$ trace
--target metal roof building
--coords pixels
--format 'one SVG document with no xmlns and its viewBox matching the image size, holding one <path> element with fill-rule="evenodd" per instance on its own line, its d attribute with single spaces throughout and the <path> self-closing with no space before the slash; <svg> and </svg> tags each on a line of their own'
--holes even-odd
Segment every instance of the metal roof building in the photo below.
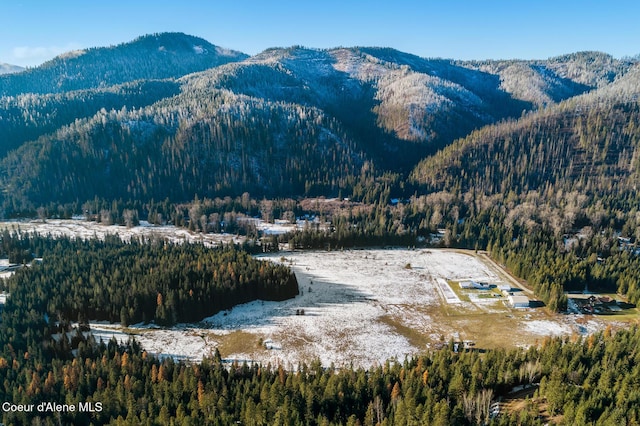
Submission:
<svg viewBox="0 0 640 426">
<path fill-rule="evenodd" d="M 508 298 L 509 305 L 513 308 L 528 308 L 529 306 L 529 300 L 527 296 L 521 295 L 509 295 Z"/>
</svg>

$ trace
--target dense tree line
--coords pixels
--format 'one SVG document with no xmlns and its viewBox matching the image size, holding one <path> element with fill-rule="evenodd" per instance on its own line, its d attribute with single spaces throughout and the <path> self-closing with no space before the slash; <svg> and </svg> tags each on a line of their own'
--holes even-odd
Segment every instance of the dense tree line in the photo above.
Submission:
<svg viewBox="0 0 640 426">
<path fill-rule="evenodd" d="M 269 300 L 284 300 L 298 294 L 297 282 L 294 275 L 285 267 L 256 260 L 245 252 L 232 246 L 212 249 L 199 245 L 176 245 L 158 241 L 132 241 L 126 244 L 115 237 L 107 237 L 104 241 L 59 239 L 54 241 L 43 238 L 11 235 L 6 230 L 2 237 L 8 255 L 19 249 L 21 254 L 26 247 L 43 260 L 21 269 L 7 281 L 6 285 L 12 296 L 7 312 L 30 310 L 60 321 L 72 321 L 105 320 L 126 325 L 143 321 L 164 325 L 196 321 L 239 304 L 258 299 Z"/>
</svg>

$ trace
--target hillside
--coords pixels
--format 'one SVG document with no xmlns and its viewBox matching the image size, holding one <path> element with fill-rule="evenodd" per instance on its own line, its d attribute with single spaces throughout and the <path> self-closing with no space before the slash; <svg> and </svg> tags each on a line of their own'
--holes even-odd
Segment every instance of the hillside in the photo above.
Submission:
<svg viewBox="0 0 640 426">
<path fill-rule="evenodd" d="M 53 202 L 70 203 L 94 198 L 143 200 L 156 199 L 189 200 L 196 194 L 211 196 L 250 191 L 267 195 L 330 192 L 345 186 L 358 173 L 365 160 L 336 121 L 314 108 L 259 100 L 214 89 L 203 93 L 201 98 L 185 93 L 142 109 L 100 112 L 90 119 L 78 121 L 9 154 L 2 163 L 6 200 L 19 210 Z"/>
<path fill-rule="evenodd" d="M 394 163 L 386 167 L 401 167 L 417 155 L 425 155 L 466 134 L 473 129 L 506 117 L 519 115 L 523 109 L 529 109 L 533 106 L 513 98 L 511 94 L 499 88 L 499 79 L 487 73 L 459 66 L 448 60 L 426 59 L 392 49 L 378 48 L 344 48 L 321 50 L 293 47 L 288 49 L 270 49 L 245 61 L 210 70 L 197 78 L 210 80 L 213 86 L 264 99 L 314 105 L 332 114 L 369 143 L 363 149 L 380 154 L 381 159 L 386 159 L 386 155 L 394 155 Z"/>
<path fill-rule="evenodd" d="M 465 62 L 460 62 L 460 65 L 487 72 L 500 78 L 500 88 L 511 94 L 514 98 L 540 106 L 550 105 L 597 88 L 603 87 L 611 83 L 618 77 L 624 75 L 634 63 L 630 60 L 618 60 L 607 54 L 599 52 L 580 52 L 542 60 L 475 61 Z"/>
<path fill-rule="evenodd" d="M 20 73 L 0 76 L 0 96 L 13 96 L 25 93 L 60 93 L 77 90 L 106 87 L 142 79 L 157 79 L 174 78 L 229 62 L 245 59 L 247 55 L 215 46 L 203 39 L 179 33 L 163 33 L 139 37 L 131 42 L 112 46 L 67 52 L 39 66 Z"/>
<path fill-rule="evenodd" d="M 412 180 L 434 190 L 451 190 L 456 187 L 464 192 L 474 190 L 486 194 L 525 194 L 529 191 L 547 191 L 551 188 L 590 194 L 609 195 L 633 191 L 638 178 L 640 147 L 640 131 L 637 126 L 640 115 L 638 100 L 640 77 L 640 67 L 636 66 L 614 82 L 588 94 L 573 98 L 546 109 L 528 114 L 521 119 L 483 128 L 458 141 L 417 166 L 412 173 Z"/>
<path fill-rule="evenodd" d="M 64 126 L 81 119 L 91 117 L 101 110 L 119 110 L 123 108 L 139 108 L 153 103 L 164 98 L 178 94 L 181 87 L 173 80 L 139 80 L 134 82 L 105 88 L 81 90 L 54 94 L 36 94 L 30 93 L 11 96 L 0 97 L 0 133 L 3 137 L 0 141 L 0 157 L 4 157 L 10 150 L 18 148 L 26 142 L 35 140 L 41 136 L 54 132 Z"/>
<path fill-rule="evenodd" d="M 258 197 L 339 196 L 363 197 L 383 175 L 401 183 L 418 162 L 477 130 L 546 106 L 545 110 L 494 128 L 526 127 L 536 117 L 551 114 L 558 102 L 571 115 L 568 99 L 590 90 L 615 91 L 632 65 L 592 51 L 541 61 L 503 61 L 469 62 L 423 58 L 388 48 L 368 47 L 319 50 L 299 47 L 269 49 L 252 57 L 221 49 L 195 37 L 175 33 L 143 36 L 130 43 L 63 55 L 40 67 L 19 74 L 0 78 L 0 88 L 15 95 L 0 97 L 1 129 L 5 137 L 0 148 L 0 176 L 5 214 L 32 211 L 40 205 L 83 202 L 92 199 L 141 201 L 168 199 L 176 203 L 191 200 L 195 197 L 238 196 L 247 191 Z M 439 187 L 440 181 L 460 179 L 447 166 L 424 179 L 428 166 L 419 165 L 412 182 Z M 550 177 L 531 167 L 534 178 L 523 178 L 513 185 L 536 186 Z M 425 164 L 446 163 L 447 150 L 427 160 Z M 491 174 L 496 182 L 512 184 Z M 478 130 L 485 135 L 495 130 Z"/>
</svg>

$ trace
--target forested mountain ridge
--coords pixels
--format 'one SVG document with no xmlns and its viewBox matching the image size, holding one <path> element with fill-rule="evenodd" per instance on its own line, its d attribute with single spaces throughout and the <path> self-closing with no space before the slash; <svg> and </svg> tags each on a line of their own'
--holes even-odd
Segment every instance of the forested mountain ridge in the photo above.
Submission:
<svg viewBox="0 0 640 426">
<path fill-rule="evenodd" d="M 441 59 L 428 59 L 386 48 L 341 48 L 321 50 L 299 47 L 269 49 L 252 57 L 222 50 L 200 39 L 180 34 L 155 34 L 122 45 L 63 56 L 17 76 L 0 78 L 13 92 L 34 91 L 62 92 L 54 94 L 24 94 L 2 97 L 0 128 L 4 134 L 0 155 L 17 148 L 0 163 L 6 215 L 53 203 L 83 202 L 94 198 L 134 200 L 169 199 L 180 202 L 192 199 L 195 194 L 210 197 L 228 195 L 237 196 L 247 191 L 260 196 L 350 195 L 386 172 L 403 175 L 424 157 L 479 128 L 590 89 L 625 74 L 629 64 L 593 52 L 536 62 L 555 83 L 541 86 L 539 75 L 524 75 L 516 86 L 506 84 L 500 73 L 501 64 L 481 64 Z M 161 81 L 144 80 L 115 86 L 111 84 L 134 78 L 167 78 Z M 574 64 L 608 63 L 605 72 Z M 521 96 L 520 89 L 531 86 L 537 96 Z M 140 52 L 146 52 L 144 63 L 138 64 Z M 98 65 L 94 60 L 102 57 L 111 60 Z M 67 92 L 70 88 L 93 87 Z"/>
<path fill-rule="evenodd" d="M 124 43 L 114 46 L 72 51 L 59 56 L 37 67 L 28 69 L 19 73 L 0 76 L 0 96 L 13 96 L 25 93 L 61 93 L 69 91 L 96 88 L 101 88 L 142 79 L 156 79 L 175 78 L 233 61 L 242 60 L 248 55 L 216 46 L 203 39 L 179 33 L 161 33 L 142 36 L 128 43 Z"/>
<path fill-rule="evenodd" d="M 360 120 L 358 126 L 376 127 L 395 139 L 384 143 L 412 142 L 413 150 L 419 149 L 421 144 L 431 145 L 432 150 L 446 145 L 455 138 L 467 134 L 470 130 L 506 117 L 513 117 L 544 103 L 520 96 L 519 91 L 530 86 L 551 102 L 559 101 L 594 88 L 566 77 L 552 76 L 570 87 L 560 92 L 555 86 L 540 86 L 537 75 L 520 77 L 517 87 L 512 84 L 504 84 L 495 67 L 486 72 L 473 63 L 439 59 L 427 59 L 388 48 L 340 48 L 324 50 L 310 49 L 297 46 L 286 49 L 270 49 L 244 61 L 210 71 L 213 85 L 262 98 L 313 104 L 329 111 L 342 121 L 348 120 L 355 110 Z M 614 69 L 621 75 L 626 69 L 623 65 Z M 582 78 L 584 74 L 575 72 L 575 78 Z"/>
<path fill-rule="evenodd" d="M 102 111 L 90 119 L 81 120 L 50 135 L 10 153 L 2 163 L 7 202 L 6 207 L 18 211 L 53 202 L 66 203 L 94 198 L 147 200 L 156 199 L 188 200 L 196 194 L 211 196 L 250 191 L 268 195 L 330 192 L 349 185 L 364 164 L 364 159 L 336 120 L 313 108 L 296 105 L 270 102 L 214 89 L 203 91 L 202 96 L 180 95 L 141 110 Z"/>
<path fill-rule="evenodd" d="M 459 64 L 499 76 L 500 80 L 500 87 L 511 94 L 515 98 L 541 106 L 552 104 L 597 88 L 603 87 L 613 82 L 617 78 L 625 74 L 633 65 L 635 61 L 630 59 L 616 59 L 609 55 L 601 52 L 578 52 L 542 60 L 506 60 L 472 61 L 461 62 Z"/>
<path fill-rule="evenodd" d="M 78 120 L 93 116 L 99 111 L 120 110 L 124 107 L 131 108 L 139 108 L 153 103 L 161 99 L 178 94 L 180 90 L 179 84 L 170 78 L 166 80 L 141 80 L 105 88 L 81 90 L 52 94 L 38 94 L 28 93 L 15 96 L 8 96 L 0 97 L 0 134 L 3 138 L 0 142 L 0 157 L 4 157 L 10 150 L 18 148 L 26 142 L 35 140 L 39 137 L 55 131 Z"/>
<path fill-rule="evenodd" d="M 450 190 L 455 187 L 463 191 L 475 190 L 485 194 L 508 193 L 525 194 L 531 190 L 540 190 L 553 186 L 569 191 L 589 193 L 605 192 L 611 194 L 624 190 L 633 189 L 638 178 L 640 147 L 640 130 L 637 125 L 639 119 L 640 67 L 636 65 L 625 75 L 612 83 L 590 93 L 579 96 L 539 111 L 530 113 L 518 120 L 514 120 L 483 128 L 460 140 L 419 164 L 412 173 L 412 179 L 436 190 Z"/>
<path fill-rule="evenodd" d="M 185 77 L 183 81 L 191 81 L 199 87 L 208 85 L 265 100 L 292 103 L 318 108 L 340 121 L 359 143 L 359 147 L 384 168 L 398 169 L 415 161 L 415 156 L 422 156 L 477 127 L 507 116 L 519 114 L 524 107 L 519 101 L 510 102 L 509 94 L 496 95 L 492 89 L 478 85 L 472 87 L 478 94 L 462 85 L 436 76 L 413 70 L 410 66 L 396 62 L 387 53 L 386 61 L 357 48 L 323 50 L 293 47 L 286 49 L 270 49 L 246 60 Z M 426 69 L 429 61 L 415 57 L 417 68 Z M 380 49 L 402 58 L 409 55 L 389 49 Z M 498 108 L 493 98 L 502 98 L 503 104 Z M 388 161 L 388 155 L 393 155 L 393 161 Z"/>
</svg>

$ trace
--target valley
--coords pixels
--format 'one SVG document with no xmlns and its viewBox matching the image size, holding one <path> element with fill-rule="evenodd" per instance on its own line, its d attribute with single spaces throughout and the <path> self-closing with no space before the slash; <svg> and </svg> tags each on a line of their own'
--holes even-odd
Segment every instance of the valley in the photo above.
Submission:
<svg viewBox="0 0 640 426">
<path fill-rule="evenodd" d="M 75 49 L 32 69 L 0 65 L 0 394 L 3 424 L 236 424 L 355 425 L 434 424 L 635 424 L 640 417 L 639 356 L 640 250 L 640 56 L 618 58 L 598 51 L 581 51 L 543 59 L 469 60 L 428 58 L 386 47 L 272 47 L 250 56 L 183 33 L 153 33 L 113 46 Z M 67 407 L 102 407 L 103 411 L 40 417 L 17 409 L 45 402 Z"/>
<path fill-rule="evenodd" d="M 162 327 L 153 324 L 125 326 L 91 321 L 91 330 L 97 340 L 107 341 L 114 337 L 123 344 L 132 336 L 150 353 L 179 360 L 199 361 L 218 350 L 226 362 L 250 362 L 296 368 L 299 363 L 318 360 L 325 366 L 368 368 L 394 358 L 398 361 L 455 342 L 466 342 L 466 348 L 479 349 L 526 347 L 539 344 L 547 337 L 587 336 L 611 326 L 618 328 L 637 317 L 636 308 L 627 311 L 623 322 L 604 316 L 550 313 L 544 308 L 511 308 L 506 297 L 497 291 L 497 287 L 507 285 L 517 289 L 519 282 L 484 254 L 471 251 L 446 249 L 365 248 L 361 249 L 326 251 L 285 251 L 256 256 L 260 260 L 279 263 L 291 268 L 297 277 L 300 295 L 282 302 L 256 301 L 237 306 L 196 323 Z M 0 223 L 0 228 L 83 239 L 115 234 L 126 241 L 135 238 L 157 239 L 177 243 L 201 243 L 211 246 L 241 242 L 243 237 L 221 234 L 202 234 L 170 226 L 152 226 L 147 223 L 135 227 L 109 226 L 79 219 Z M 492 285 L 493 291 L 461 290 L 460 283 L 470 281 Z M 295 227 L 269 224 L 258 220 L 257 225 L 265 232 L 293 231 Z"/>
</svg>

